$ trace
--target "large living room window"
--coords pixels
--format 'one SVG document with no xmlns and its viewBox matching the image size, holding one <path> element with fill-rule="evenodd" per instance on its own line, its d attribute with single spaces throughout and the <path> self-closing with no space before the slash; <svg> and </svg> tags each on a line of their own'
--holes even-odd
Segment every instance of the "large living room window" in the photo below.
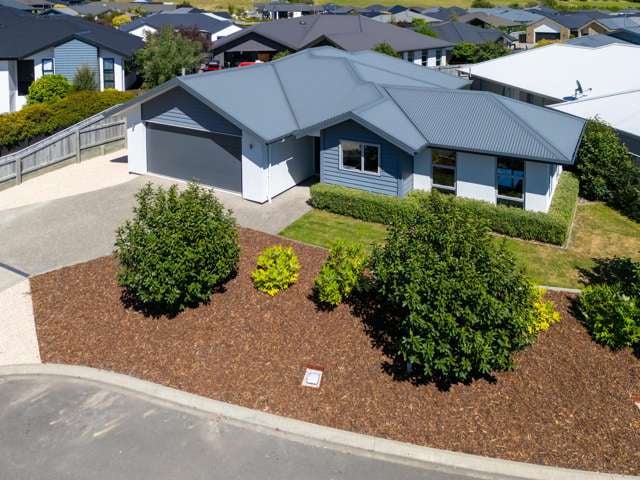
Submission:
<svg viewBox="0 0 640 480">
<path fill-rule="evenodd" d="M 380 171 L 380 149 L 379 145 L 363 143 L 346 140 L 340 140 L 340 168 L 347 170 L 353 170 L 371 174 L 379 175 Z"/>
<path fill-rule="evenodd" d="M 432 170 L 433 188 L 444 193 L 451 193 L 455 194 L 456 190 L 456 152 L 450 150 L 432 149 Z"/>
<path fill-rule="evenodd" d="M 496 176 L 497 192 L 497 203 L 522 208 L 524 207 L 524 161 L 520 159 L 500 157 L 498 157 L 497 162 Z"/>
</svg>

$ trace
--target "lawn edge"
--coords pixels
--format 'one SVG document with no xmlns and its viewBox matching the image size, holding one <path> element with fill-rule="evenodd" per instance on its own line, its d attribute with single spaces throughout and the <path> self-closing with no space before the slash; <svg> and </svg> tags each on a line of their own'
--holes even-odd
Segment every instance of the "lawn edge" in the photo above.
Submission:
<svg viewBox="0 0 640 480">
<path fill-rule="evenodd" d="M 230 423 L 244 427 L 270 432 L 299 442 L 379 460 L 463 475 L 472 475 L 477 478 L 542 480 L 552 478 L 556 480 L 619 480 L 637 478 L 632 476 L 585 471 L 524 463 L 425 447 L 337 429 L 279 416 L 207 398 L 125 375 L 84 366 L 53 364 L 23 365 L 0 366 L 0 377 L 6 380 L 12 377 L 46 376 L 87 381 L 143 397 L 152 402 L 167 404 L 198 414 L 215 415 Z"/>
</svg>

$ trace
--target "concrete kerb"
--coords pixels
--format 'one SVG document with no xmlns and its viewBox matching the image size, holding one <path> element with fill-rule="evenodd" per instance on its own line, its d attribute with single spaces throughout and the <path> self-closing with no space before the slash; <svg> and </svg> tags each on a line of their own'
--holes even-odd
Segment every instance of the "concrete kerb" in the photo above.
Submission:
<svg viewBox="0 0 640 480">
<path fill-rule="evenodd" d="M 0 376 L 26 377 L 31 376 L 49 376 L 86 381 L 104 385 L 109 388 L 140 396 L 152 402 L 167 404 L 199 414 L 214 415 L 229 423 L 282 436 L 292 440 L 334 450 L 371 458 L 478 478 L 545 480 L 619 480 L 637 478 L 628 476 L 566 469 L 495 459 L 419 446 L 326 427 L 250 409 L 206 398 L 124 375 L 88 367 L 52 364 L 36 365 L 14 365 L 0 367 Z"/>
</svg>

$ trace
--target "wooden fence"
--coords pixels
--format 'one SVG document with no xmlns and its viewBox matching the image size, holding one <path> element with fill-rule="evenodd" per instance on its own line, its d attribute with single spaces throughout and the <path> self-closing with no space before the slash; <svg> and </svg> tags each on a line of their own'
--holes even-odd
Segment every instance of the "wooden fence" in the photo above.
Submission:
<svg viewBox="0 0 640 480">
<path fill-rule="evenodd" d="M 6 188 L 22 182 L 28 176 L 36 174 L 40 170 L 53 168 L 72 162 L 79 162 L 105 153 L 106 148 L 114 149 L 126 147 L 126 117 L 121 114 L 110 115 L 110 111 L 116 107 L 112 107 L 54 134 L 49 137 L 16 152 L 0 157 L 0 189 Z"/>
</svg>

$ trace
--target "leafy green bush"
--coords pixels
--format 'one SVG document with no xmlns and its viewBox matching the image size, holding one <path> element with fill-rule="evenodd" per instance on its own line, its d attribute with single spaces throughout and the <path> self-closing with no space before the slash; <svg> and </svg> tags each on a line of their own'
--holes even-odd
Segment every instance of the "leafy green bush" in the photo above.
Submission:
<svg viewBox="0 0 640 480">
<path fill-rule="evenodd" d="M 114 253 L 119 262 L 118 282 L 132 299 L 152 311 L 173 313 L 200 302 L 207 301 L 215 288 L 220 286 L 235 273 L 239 259 L 238 239 L 235 220 L 217 199 L 211 191 L 191 182 L 184 191 L 179 192 L 175 184 L 168 189 L 153 186 L 149 183 L 139 191 L 133 219 L 125 222 L 117 231 Z"/>
<path fill-rule="evenodd" d="M 374 46 L 372 50 L 376 52 L 394 57 L 401 57 L 400 53 L 397 52 L 390 44 L 386 42 L 382 42 Z"/>
<path fill-rule="evenodd" d="M 71 90 L 71 86 L 66 78 L 61 75 L 46 75 L 41 77 L 30 85 L 28 91 L 28 103 L 29 105 L 37 103 L 50 103 L 64 98 Z"/>
<path fill-rule="evenodd" d="M 560 313 L 556 311 L 553 302 L 544 299 L 545 289 L 541 288 L 535 288 L 535 299 L 534 308 L 535 312 L 533 321 L 529 328 L 529 332 L 533 334 L 537 334 L 550 328 L 552 324 L 559 322 L 561 318 Z"/>
<path fill-rule="evenodd" d="M 633 260 L 627 257 L 615 257 L 611 258 L 603 258 L 595 259 L 595 265 L 587 276 L 590 284 L 618 284 L 624 294 L 640 298 L 640 261 Z"/>
<path fill-rule="evenodd" d="M 561 176 L 548 213 L 532 212 L 501 205 L 494 205 L 484 202 L 456 197 L 452 202 L 462 208 L 485 220 L 491 230 L 508 236 L 562 245 L 567 239 L 578 195 L 578 182 L 572 174 L 564 171 Z M 311 186 L 311 204 L 316 208 L 366 221 L 387 224 L 391 223 L 395 217 L 412 212 L 416 207 L 416 201 L 421 198 L 430 197 L 430 193 L 422 191 L 414 191 L 407 197 L 402 198 L 382 195 L 339 186 L 319 183 Z"/>
<path fill-rule="evenodd" d="M 73 81 L 73 87 L 75 91 L 94 91 L 98 89 L 95 72 L 87 65 L 81 65 L 76 71 Z"/>
<path fill-rule="evenodd" d="M 534 319 L 535 294 L 532 286 L 502 242 L 491 237 L 485 223 L 470 210 L 460 207 L 453 199 L 435 193 L 418 199 L 418 208 L 407 216 L 397 218 L 389 228 L 385 245 L 374 250 L 371 265 L 374 290 L 378 292 L 387 311 L 397 312 L 396 323 L 401 327 L 397 349 L 405 361 L 420 366 L 427 377 L 449 381 L 463 381 L 478 375 L 512 367 L 512 353 L 528 344 L 533 338 L 530 327 Z"/>
<path fill-rule="evenodd" d="M 285 247 L 277 245 L 268 248 L 263 251 L 258 258 L 257 263 L 257 268 L 251 275 L 254 285 L 258 290 L 271 296 L 274 296 L 297 282 L 300 265 L 297 257 L 292 247 Z"/>
<path fill-rule="evenodd" d="M 349 243 L 339 240 L 331 248 L 329 256 L 315 279 L 314 286 L 314 292 L 319 303 L 331 307 L 339 305 L 343 300 L 349 296 L 361 277 L 367 262 L 367 257 L 361 244 Z"/>
<path fill-rule="evenodd" d="M 638 298 L 629 296 L 624 293 L 620 284 L 616 283 L 611 285 L 604 284 L 587 286 L 582 292 L 578 300 L 578 311 L 587 328 L 595 340 L 600 343 L 614 349 L 634 346 L 640 342 L 640 306 L 638 302 Z"/>
<path fill-rule="evenodd" d="M 603 201 L 636 220 L 640 220 L 640 169 L 631 158 L 625 146 L 614 129 L 604 122 L 597 120 L 589 120 L 586 127 L 577 156 L 576 169 L 580 184 L 580 195 L 588 199 Z"/>
<path fill-rule="evenodd" d="M 475 44 L 463 42 L 456 45 L 451 52 L 451 63 L 458 64 L 477 63 L 497 58 L 511 53 L 511 51 L 503 45 L 495 42 L 489 42 L 481 44 Z"/>
<path fill-rule="evenodd" d="M 132 93 L 109 90 L 102 92 L 72 92 L 64 98 L 53 103 L 28 105 L 18 112 L 0 114 L 0 153 L 5 153 L 27 145 L 31 140 L 54 133 L 59 130 L 66 128 L 107 108 L 126 101 L 133 97 Z"/>
</svg>

